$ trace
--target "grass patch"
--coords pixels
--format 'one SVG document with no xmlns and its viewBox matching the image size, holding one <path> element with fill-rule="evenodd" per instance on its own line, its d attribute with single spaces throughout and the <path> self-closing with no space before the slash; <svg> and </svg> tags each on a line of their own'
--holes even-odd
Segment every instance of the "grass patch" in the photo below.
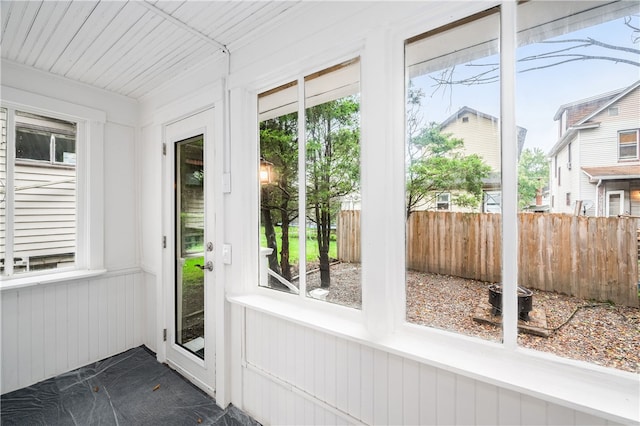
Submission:
<svg viewBox="0 0 640 426">
<path fill-rule="evenodd" d="M 289 227 L 289 246 L 290 264 L 296 264 L 299 262 L 299 238 L 298 227 Z M 317 261 L 319 258 L 319 252 L 316 238 L 315 237 L 315 230 L 309 228 L 307 229 L 306 260 L 309 262 Z M 332 235 L 329 250 L 329 258 L 337 258 L 337 245 L 335 239 L 335 235 Z M 282 247 L 282 231 L 281 227 L 275 227 L 276 239 L 278 246 L 278 251 L 280 251 Z M 267 247 L 267 245 L 264 228 L 261 225 L 260 232 L 260 247 Z"/>
<path fill-rule="evenodd" d="M 204 256 L 199 257 L 189 258 L 185 260 L 182 270 L 183 287 L 187 287 L 195 285 L 202 285 L 204 277 L 204 271 L 195 265 L 204 265 Z"/>
</svg>

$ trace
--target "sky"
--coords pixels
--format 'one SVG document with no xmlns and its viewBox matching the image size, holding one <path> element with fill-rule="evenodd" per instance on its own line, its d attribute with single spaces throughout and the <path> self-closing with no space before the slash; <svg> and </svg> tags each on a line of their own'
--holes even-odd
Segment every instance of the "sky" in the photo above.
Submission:
<svg viewBox="0 0 640 426">
<path fill-rule="evenodd" d="M 640 79 L 640 67 L 611 61 L 590 59 L 563 64 L 527 72 L 518 72 L 516 83 L 516 124 L 527 129 L 524 148 L 540 147 L 547 154 L 557 141 L 558 124 L 553 117 L 561 105 L 622 88 L 630 85 Z M 499 118 L 499 82 L 472 86 L 454 85 L 451 91 L 444 92 L 441 88 L 433 93 L 435 87 L 432 79 L 425 75 L 413 79 L 412 83 L 423 90 L 426 96 L 423 100 L 422 111 L 425 122 L 441 122 L 464 105 Z M 609 22 L 553 38 L 548 40 L 563 40 L 589 37 L 609 44 L 640 49 L 640 42 L 632 43 L 632 30 L 625 26 L 623 17 Z M 581 53 L 621 57 L 640 62 L 639 54 L 592 47 L 571 50 L 566 53 Z M 568 45 L 536 43 L 518 48 L 517 59 L 568 46 Z M 482 68 L 476 65 L 498 63 L 498 55 L 470 61 L 474 67 L 463 64 L 456 65 L 456 74 L 476 75 Z M 640 16 L 634 15 L 632 23 L 635 27 L 640 27 Z M 518 63 L 517 71 L 523 70 L 523 63 Z M 540 65 L 542 60 L 536 60 L 535 64 Z M 535 62 L 527 62 L 528 67 Z"/>
</svg>

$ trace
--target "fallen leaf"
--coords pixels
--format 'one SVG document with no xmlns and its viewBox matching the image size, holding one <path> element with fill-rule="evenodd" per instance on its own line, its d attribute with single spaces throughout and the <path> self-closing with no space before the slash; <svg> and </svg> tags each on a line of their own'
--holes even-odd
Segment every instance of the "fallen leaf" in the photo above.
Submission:
<svg viewBox="0 0 640 426">
<path fill-rule="evenodd" d="M 98 392 L 99 391 L 99 387 L 97 386 L 96 385 L 93 389 L 94 392 Z"/>
<path fill-rule="evenodd" d="M 160 388 L 160 384 L 156 384 L 158 385 L 154 386 L 153 391 L 155 391 L 159 389 Z"/>
</svg>

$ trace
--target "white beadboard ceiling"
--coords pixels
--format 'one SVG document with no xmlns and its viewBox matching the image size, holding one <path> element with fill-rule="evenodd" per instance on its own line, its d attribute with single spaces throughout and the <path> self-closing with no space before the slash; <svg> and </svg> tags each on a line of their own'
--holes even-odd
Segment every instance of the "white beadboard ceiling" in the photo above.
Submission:
<svg viewBox="0 0 640 426">
<path fill-rule="evenodd" d="M 3 59 L 35 68 L 137 99 L 157 87 L 177 74 L 217 55 L 222 57 L 224 48 L 233 53 L 234 47 L 260 35 L 260 30 L 284 13 L 300 6 L 300 1 L 65 1 L 2 1 L 0 5 L 1 30 L 0 48 Z"/>
</svg>

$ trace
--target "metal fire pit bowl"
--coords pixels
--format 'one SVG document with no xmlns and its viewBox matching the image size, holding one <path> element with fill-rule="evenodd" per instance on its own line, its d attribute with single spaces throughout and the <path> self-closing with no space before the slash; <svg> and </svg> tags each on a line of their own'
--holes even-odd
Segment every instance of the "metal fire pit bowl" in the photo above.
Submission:
<svg viewBox="0 0 640 426">
<path fill-rule="evenodd" d="M 524 321 L 529 321 L 529 313 L 532 309 L 533 295 L 532 291 L 523 287 L 518 286 L 518 318 Z M 501 284 L 493 284 L 489 286 L 489 302 L 492 307 L 492 314 L 496 316 L 502 314 L 501 310 L 502 306 L 502 288 Z"/>
</svg>

